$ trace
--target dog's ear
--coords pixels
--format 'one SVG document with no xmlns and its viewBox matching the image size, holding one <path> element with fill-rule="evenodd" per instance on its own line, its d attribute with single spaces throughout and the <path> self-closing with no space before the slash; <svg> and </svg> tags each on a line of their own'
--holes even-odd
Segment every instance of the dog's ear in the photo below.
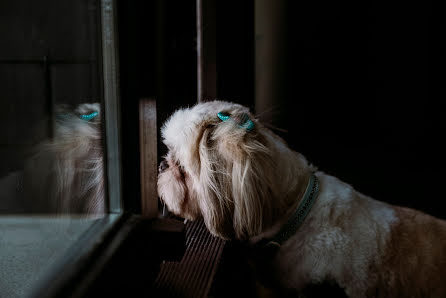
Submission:
<svg viewBox="0 0 446 298">
<path fill-rule="evenodd" d="M 232 197 L 234 205 L 233 218 L 233 225 L 237 238 L 241 239 L 259 234 L 265 227 L 270 225 L 272 208 L 271 204 L 273 196 L 272 191 L 272 180 L 269 174 L 272 172 L 274 165 L 267 149 L 263 144 L 256 140 L 248 139 L 240 144 L 240 148 L 241 154 L 234 155 L 231 162 L 232 166 L 231 176 L 232 192 Z"/>
<path fill-rule="evenodd" d="M 209 231 L 214 234 L 225 239 L 230 239 L 234 237 L 234 231 L 231 222 L 233 206 L 231 199 L 231 187 L 225 167 L 225 163 L 217 153 L 215 147 L 215 143 L 212 136 L 215 131 L 215 125 L 205 125 L 201 131 L 202 135 L 199 141 L 198 149 L 199 153 L 199 171 L 198 182 L 194 186 L 199 197 L 198 202 L 204 221 Z"/>
<path fill-rule="evenodd" d="M 203 131 L 203 135 L 200 139 L 199 151 L 201 163 L 200 185 L 205 186 L 201 192 L 205 196 L 200 200 L 202 212 L 206 225 L 213 233 L 225 238 L 235 237 L 241 239 L 258 234 L 267 225 L 271 210 L 271 194 L 272 180 L 268 172 L 273 165 L 269 150 L 263 138 L 254 123 L 245 111 L 232 111 L 229 119 L 216 122 Z"/>
</svg>

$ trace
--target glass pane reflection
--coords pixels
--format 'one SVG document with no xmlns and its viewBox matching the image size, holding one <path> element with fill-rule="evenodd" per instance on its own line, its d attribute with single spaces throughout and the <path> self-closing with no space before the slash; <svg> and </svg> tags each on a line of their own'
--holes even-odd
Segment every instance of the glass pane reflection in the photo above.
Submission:
<svg viewBox="0 0 446 298">
<path fill-rule="evenodd" d="M 14 1 L 1 2 L 0 34 L 2 41 L 0 54 L 0 214 L 101 214 L 105 213 L 104 193 L 101 107 L 101 80 L 99 13 L 98 1 Z"/>
</svg>

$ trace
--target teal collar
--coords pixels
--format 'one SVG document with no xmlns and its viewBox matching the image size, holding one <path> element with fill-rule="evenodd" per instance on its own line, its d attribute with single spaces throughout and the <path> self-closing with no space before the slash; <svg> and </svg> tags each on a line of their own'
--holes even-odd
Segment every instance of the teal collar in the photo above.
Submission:
<svg viewBox="0 0 446 298">
<path fill-rule="evenodd" d="M 279 247 L 293 235 L 294 235 L 305 219 L 314 204 L 315 200 L 317 197 L 319 190 L 319 181 L 315 174 L 312 174 L 306 190 L 304 196 L 299 204 L 298 208 L 296 210 L 289 219 L 276 235 L 271 238 L 265 239 L 262 242 L 267 246 L 274 246 Z"/>
</svg>

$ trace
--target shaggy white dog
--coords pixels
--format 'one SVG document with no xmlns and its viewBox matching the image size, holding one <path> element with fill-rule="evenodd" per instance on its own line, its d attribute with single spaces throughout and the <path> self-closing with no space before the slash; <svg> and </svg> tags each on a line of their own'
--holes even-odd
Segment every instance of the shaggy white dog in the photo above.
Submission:
<svg viewBox="0 0 446 298">
<path fill-rule="evenodd" d="M 159 169 L 158 191 L 161 198 L 173 213 L 191 220 L 202 217 L 210 232 L 222 238 L 246 240 L 258 247 L 277 248 L 268 255 L 270 280 L 281 288 L 290 290 L 296 294 L 309 285 L 329 281 L 335 282 L 351 297 L 446 297 L 446 222 L 417 211 L 376 201 L 356 191 L 349 185 L 312 167 L 302 155 L 291 150 L 284 141 L 263 126 L 241 105 L 218 101 L 212 101 L 176 111 L 161 129 L 164 142 L 169 150 Z"/>
<path fill-rule="evenodd" d="M 37 145 L 32 156 L 25 163 L 24 170 L 12 173 L 0 180 L 0 188 L 3 192 L 0 196 L 0 213 L 59 213 L 82 214 L 101 214 L 105 211 L 104 188 L 103 159 L 101 129 L 100 104 L 82 104 L 72 110 L 65 106 L 61 105 L 56 108 L 55 134 L 52 139 L 48 139 Z"/>
</svg>

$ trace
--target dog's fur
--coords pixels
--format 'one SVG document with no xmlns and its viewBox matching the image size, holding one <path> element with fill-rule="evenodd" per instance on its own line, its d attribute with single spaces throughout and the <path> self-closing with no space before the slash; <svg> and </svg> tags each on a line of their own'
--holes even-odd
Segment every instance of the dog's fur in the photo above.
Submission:
<svg viewBox="0 0 446 298">
<path fill-rule="evenodd" d="M 210 232 L 225 239 L 238 239 L 256 243 L 261 239 L 275 234 L 295 210 L 306 189 L 311 173 L 315 170 L 302 155 L 291 150 L 284 141 L 263 126 L 241 105 L 218 101 L 199 104 L 191 108 L 178 110 L 167 121 L 162 129 L 163 140 L 169 150 L 165 159 L 168 167 L 163 166 L 158 179 L 158 191 L 161 198 L 173 213 L 191 220 L 202 217 Z M 320 182 L 320 192 L 308 216 L 293 236 L 282 245 L 272 260 L 271 279 L 276 279 L 282 288 L 291 289 L 298 293 L 308 285 L 329 281 L 335 282 L 351 297 L 446 297 L 446 221 L 406 208 L 394 206 L 374 200 L 356 191 L 349 185 L 318 170 L 316 174 Z M 248 113 L 256 126 L 251 132 L 232 121 L 221 121 L 217 116 L 217 112 L 227 112 L 234 118 Z"/>
<path fill-rule="evenodd" d="M 4 194 L 6 204 L 0 210 L 7 213 L 15 212 L 30 213 L 102 214 L 105 210 L 103 162 L 103 152 L 102 148 L 100 105 L 96 104 L 81 104 L 73 110 L 63 105 L 58 106 L 56 111 L 55 134 L 53 138 L 44 141 L 37 146 L 32 155 L 25 163 L 24 170 L 12 173 L 0 181 Z M 79 116 L 83 114 L 89 114 L 96 111 L 100 114 L 90 121 L 82 120 Z"/>
</svg>

